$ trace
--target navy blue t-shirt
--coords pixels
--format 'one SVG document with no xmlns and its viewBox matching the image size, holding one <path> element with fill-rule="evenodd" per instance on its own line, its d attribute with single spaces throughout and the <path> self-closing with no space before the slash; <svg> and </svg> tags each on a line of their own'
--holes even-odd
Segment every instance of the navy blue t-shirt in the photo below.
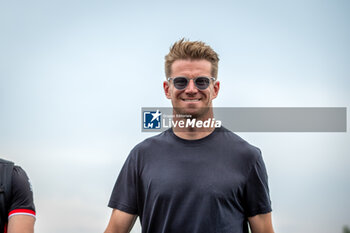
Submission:
<svg viewBox="0 0 350 233">
<path fill-rule="evenodd" d="M 143 233 L 243 233 L 248 232 L 247 218 L 253 216 L 270 212 L 271 208 L 266 169 L 259 149 L 251 145 L 222 126 L 206 137 L 198 140 L 187 140 L 177 137 L 171 129 L 167 130 L 156 136 L 147 139 L 136 146 L 129 155 L 118 177 L 109 202 L 109 207 L 140 216 Z"/>
</svg>

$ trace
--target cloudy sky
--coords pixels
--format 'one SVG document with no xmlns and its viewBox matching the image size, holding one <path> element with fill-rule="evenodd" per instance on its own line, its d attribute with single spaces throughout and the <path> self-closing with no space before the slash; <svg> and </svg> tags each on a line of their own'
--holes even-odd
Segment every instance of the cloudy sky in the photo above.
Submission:
<svg viewBox="0 0 350 233">
<path fill-rule="evenodd" d="M 36 233 L 89 233 L 102 232 L 106 227 L 111 211 L 107 205 L 115 180 L 126 157 L 134 145 L 154 133 L 141 133 L 140 125 L 141 107 L 158 106 L 166 107 L 170 105 L 162 90 L 164 56 L 172 43 L 183 37 L 208 42 L 220 55 L 219 75 L 221 90 L 213 106 L 233 107 L 350 107 L 350 15 L 350 2 L 345 0 L 293 1 L 137 1 L 43 0 L 25 1 L 0 1 L 0 157 L 15 161 L 25 169 L 32 180 L 37 210 Z M 246 140 L 262 149 L 268 171 L 273 209 L 273 219 L 276 232 L 293 233 L 318 233 L 341 232 L 343 225 L 349 225 L 350 193 L 350 134 L 346 133 L 238 133 Z M 139 222 L 132 232 L 140 232 Z"/>
</svg>

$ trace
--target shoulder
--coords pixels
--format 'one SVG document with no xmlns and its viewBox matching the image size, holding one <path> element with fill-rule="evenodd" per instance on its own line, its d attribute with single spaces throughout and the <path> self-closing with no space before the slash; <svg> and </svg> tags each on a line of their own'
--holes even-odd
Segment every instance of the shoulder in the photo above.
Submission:
<svg viewBox="0 0 350 233">
<path fill-rule="evenodd" d="M 12 180 L 12 185 L 15 186 L 30 185 L 29 179 L 26 173 L 20 166 L 16 165 L 13 167 Z"/>
<path fill-rule="evenodd" d="M 152 151 L 156 148 L 158 148 L 168 143 L 169 141 L 169 131 L 167 130 L 157 135 L 147 138 L 141 142 L 136 145 L 131 151 L 131 154 L 147 153 L 148 151 Z"/>
<path fill-rule="evenodd" d="M 11 173 L 13 169 L 14 163 L 11 161 L 5 160 L 0 158 L 0 166 L 1 178 L 7 177 L 6 176 L 8 175 L 6 174 L 11 174 Z M 4 177 L 2 177 L 3 175 Z"/>
<path fill-rule="evenodd" d="M 32 199 L 33 194 L 32 187 L 30 180 L 25 171 L 19 166 L 15 165 L 13 169 L 12 178 L 12 198 L 15 199 Z"/>
<path fill-rule="evenodd" d="M 12 184 L 13 182 L 14 184 L 14 180 L 19 181 L 24 181 L 28 180 L 27 174 L 25 172 L 20 166 L 16 165 L 12 162 L 7 160 L 1 159 L 0 160 L 0 164 L 4 166 L 12 166 L 11 171 Z"/>
<path fill-rule="evenodd" d="M 0 178 L 1 184 L 5 184 L 9 182 L 10 181 L 12 177 L 12 173 L 14 165 L 14 163 L 10 161 L 6 160 L 0 158 Z"/>
<path fill-rule="evenodd" d="M 15 164 L 11 161 L 10 161 L 0 158 L 0 164 L 7 164 L 12 165 Z"/>
<path fill-rule="evenodd" d="M 236 134 L 229 130 L 223 127 L 221 127 L 221 128 L 218 135 L 221 135 L 219 136 L 220 144 L 223 146 L 228 147 L 228 149 L 232 151 L 237 155 L 248 162 L 253 163 L 254 163 L 261 158 L 261 152 L 259 148 L 251 144 Z"/>
</svg>

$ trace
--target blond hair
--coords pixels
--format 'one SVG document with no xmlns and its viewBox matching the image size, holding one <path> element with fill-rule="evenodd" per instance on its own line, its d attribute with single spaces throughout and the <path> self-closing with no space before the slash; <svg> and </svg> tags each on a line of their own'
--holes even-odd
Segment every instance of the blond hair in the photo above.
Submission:
<svg viewBox="0 0 350 233">
<path fill-rule="evenodd" d="M 185 40 L 183 37 L 182 39 L 174 43 L 169 52 L 165 57 L 165 71 L 166 77 L 170 77 L 172 72 L 171 69 L 172 64 L 177 60 L 182 59 L 196 60 L 203 59 L 208 60 L 211 64 L 211 76 L 217 79 L 218 68 L 218 64 L 219 60 L 218 55 L 210 46 L 201 41 L 193 41 Z"/>
</svg>

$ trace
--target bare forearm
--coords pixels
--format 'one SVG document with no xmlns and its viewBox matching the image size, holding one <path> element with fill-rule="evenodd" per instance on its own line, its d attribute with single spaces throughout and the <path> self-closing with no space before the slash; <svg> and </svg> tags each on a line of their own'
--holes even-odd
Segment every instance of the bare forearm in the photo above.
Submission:
<svg viewBox="0 0 350 233">
<path fill-rule="evenodd" d="M 273 226 L 272 227 L 271 213 L 266 213 L 268 214 L 263 214 L 257 215 L 253 217 L 249 218 L 249 222 L 251 230 L 252 233 L 274 233 Z"/>
<path fill-rule="evenodd" d="M 259 230 L 260 231 L 254 230 L 252 228 L 251 233 L 274 233 L 273 229 L 271 227 L 270 229 L 267 229 Z"/>
<path fill-rule="evenodd" d="M 10 217 L 8 224 L 8 226 L 7 233 L 34 233 L 34 228 L 35 218 L 31 216 L 21 215 L 18 215 Z"/>
<path fill-rule="evenodd" d="M 119 225 L 110 225 L 110 223 L 107 227 L 107 229 L 103 232 L 106 233 L 129 233 L 131 231 L 132 227 L 133 226 L 127 227 Z"/>
<path fill-rule="evenodd" d="M 111 216 L 109 223 L 104 233 L 129 233 L 131 230 L 135 222 L 137 217 L 136 215 L 132 215 L 116 209 L 114 209 Z"/>
</svg>

